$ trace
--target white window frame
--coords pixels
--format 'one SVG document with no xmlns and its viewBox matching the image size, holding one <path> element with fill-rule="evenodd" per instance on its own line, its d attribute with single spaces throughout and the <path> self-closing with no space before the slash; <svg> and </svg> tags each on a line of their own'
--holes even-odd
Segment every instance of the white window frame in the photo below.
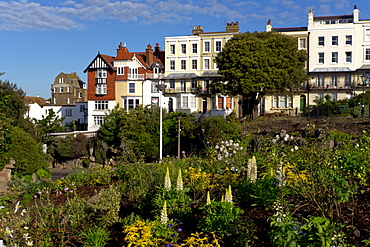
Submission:
<svg viewBox="0 0 370 247">
<path fill-rule="evenodd" d="M 370 41 L 370 27 L 366 27 L 364 30 L 364 41 Z"/>
<path fill-rule="evenodd" d="M 203 68 L 205 70 L 210 70 L 210 58 L 204 58 L 203 63 L 204 61 Z"/>
<path fill-rule="evenodd" d="M 352 63 L 352 57 L 353 59 L 352 52 L 353 51 L 346 51 L 345 54 L 345 63 Z"/>
<path fill-rule="evenodd" d="M 107 94 L 107 85 L 106 83 L 102 83 L 100 84 L 96 84 L 96 94 L 100 95 L 104 95 Z"/>
<path fill-rule="evenodd" d="M 193 70 L 197 70 L 198 68 L 198 60 L 196 59 L 192 59 L 192 65 L 191 69 Z"/>
<path fill-rule="evenodd" d="M 63 93 L 64 92 L 64 88 L 62 87 L 60 87 L 60 93 Z"/>
<path fill-rule="evenodd" d="M 96 126 L 100 126 L 104 124 L 104 116 L 94 116 L 94 125 Z"/>
<path fill-rule="evenodd" d="M 324 87 L 325 83 L 325 76 L 323 75 L 318 75 L 317 80 L 317 86 L 320 87 Z"/>
<path fill-rule="evenodd" d="M 320 47 L 326 46 L 325 45 L 325 37 L 323 36 L 318 36 L 318 41 L 317 45 Z M 321 39 L 323 40 L 320 40 Z"/>
<path fill-rule="evenodd" d="M 198 43 L 192 43 L 192 54 L 198 54 Z"/>
<path fill-rule="evenodd" d="M 186 54 L 186 48 L 187 48 L 186 44 L 182 43 L 184 44 L 181 44 L 181 54 Z"/>
<path fill-rule="evenodd" d="M 169 70 L 175 70 L 176 69 L 175 64 L 175 60 L 169 60 Z"/>
<path fill-rule="evenodd" d="M 203 42 L 204 47 L 203 51 L 204 49 L 204 53 L 210 53 L 211 51 L 211 42 L 208 40 Z"/>
<path fill-rule="evenodd" d="M 107 73 L 106 69 L 98 69 L 96 72 L 96 78 L 107 78 Z"/>
<path fill-rule="evenodd" d="M 189 107 L 189 100 L 188 96 L 181 96 L 181 109 L 188 109 Z"/>
<path fill-rule="evenodd" d="M 274 95 L 273 98 L 273 108 L 293 108 L 293 96 L 291 95 Z"/>
<path fill-rule="evenodd" d="M 72 116 L 72 109 L 65 109 L 65 116 Z"/>
<path fill-rule="evenodd" d="M 62 78 L 59 78 L 59 83 L 62 84 L 64 83 L 64 78 L 60 77 Z"/>
<path fill-rule="evenodd" d="M 181 60 L 180 61 L 180 69 L 182 70 L 186 70 L 186 61 L 187 60 L 183 59 Z"/>
<path fill-rule="evenodd" d="M 195 109 L 196 107 L 196 99 L 194 95 L 190 95 L 189 98 L 189 104 L 190 108 Z"/>
<path fill-rule="evenodd" d="M 306 49 L 306 38 L 299 38 L 299 49 Z"/>
<path fill-rule="evenodd" d="M 108 101 L 106 100 L 98 100 L 100 101 L 95 101 L 95 110 L 99 111 L 103 110 L 107 110 L 108 108 Z"/>
<path fill-rule="evenodd" d="M 319 52 L 318 55 L 318 61 L 317 59 L 318 63 L 319 64 L 324 64 L 325 62 L 325 53 L 323 52 Z"/>
<path fill-rule="evenodd" d="M 222 50 L 222 40 L 215 40 L 214 43 L 214 49 L 216 53 L 221 52 Z"/>
<path fill-rule="evenodd" d="M 176 49 L 176 48 L 175 44 L 170 44 L 169 47 L 169 54 L 171 55 L 175 55 Z"/>
<path fill-rule="evenodd" d="M 370 47 L 365 47 L 364 50 L 364 61 L 370 61 Z"/>
<path fill-rule="evenodd" d="M 131 94 L 135 94 L 136 90 L 135 83 L 133 82 L 129 82 L 128 85 L 128 93 Z"/>
<path fill-rule="evenodd" d="M 339 44 L 339 37 L 336 35 L 335 35 L 331 37 L 331 46 L 338 46 Z"/>
<path fill-rule="evenodd" d="M 339 53 L 337 52 L 331 52 L 331 64 L 338 64 L 339 58 Z"/>
<path fill-rule="evenodd" d="M 123 66 L 119 66 L 118 68 L 117 66 L 117 75 L 124 75 L 124 67 Z"/>
<path fill-rule="evenodd" d="M 345 38 L 345 45 L 348 46 L 352 46 L 352 41 L 353 43 L 352 36 L 353 35 L 346 35 Z"/>
</svg>

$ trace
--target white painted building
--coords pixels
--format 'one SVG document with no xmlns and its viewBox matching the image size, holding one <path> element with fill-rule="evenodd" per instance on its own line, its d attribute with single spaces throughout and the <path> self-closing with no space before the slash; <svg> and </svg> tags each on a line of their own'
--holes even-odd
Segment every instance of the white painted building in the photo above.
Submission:
<svg viewBox="0 0 370 247">
<path fill-rule="evenodd" d="M 352 14 L 347 15 L 329 16 L 314 16 L 312 9 L 308 14 L 308 27 L 279 28 L 272 28 L 270 20 L 266 27 L 266 31 L 274 31 L 298 38 L 298 49 L 303 49 L 305 45 L 308 54 L 307 71 L 309 78 L 308 82 L 304 83 L 301 89 L 297 90 L 291 99 L 287 98 L 291 103 L 282 104 L 287 108 L 295 109 L 299 113 L 302 109 L 302 105 L 315 105 L 314 99 L 323 98 L 328 95 L 334 100 L 348 99 L 369 89 L 369 78 L 363 88 L 361 76 L 366 75 L 370 76 L 370 20 L 361 20 L 359 17 L 360 11 L 355 4 Z M 283 110 L 266 107 L 266 112 L 270 111 Z"/>
</svg>

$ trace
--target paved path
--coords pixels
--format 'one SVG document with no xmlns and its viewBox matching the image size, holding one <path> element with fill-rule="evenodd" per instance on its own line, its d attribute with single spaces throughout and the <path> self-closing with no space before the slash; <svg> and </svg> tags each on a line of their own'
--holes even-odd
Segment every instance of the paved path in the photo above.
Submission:
<svg viewBox="0 0 370 247">
<path fill-rule="evenodd" d="M 52 180 L 54 180 L 62 178 L 67 176 L 68 174 L 73 173 L 76 171 L 72 169 L 63 169 L 51 168 L 51 172 Z"/>
</svg>

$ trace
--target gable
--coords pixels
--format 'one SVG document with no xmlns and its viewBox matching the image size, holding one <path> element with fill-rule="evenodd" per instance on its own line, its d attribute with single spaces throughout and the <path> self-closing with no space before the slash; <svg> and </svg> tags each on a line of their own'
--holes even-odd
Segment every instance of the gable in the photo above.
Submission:
<svg viewBox="0 0 370 247">
<path fill-rule="evenodd" d="M 105 55 L 98 54 L 95 58 L 84 71 L 85 74 L 88 70 L 95 69 L 108 69 L 115 70 L 111 67 L 113 66 L 109 63 L 112 61 L 106 61 L 109 60 L 113 60 L 113 58 Z"/>
</svg>

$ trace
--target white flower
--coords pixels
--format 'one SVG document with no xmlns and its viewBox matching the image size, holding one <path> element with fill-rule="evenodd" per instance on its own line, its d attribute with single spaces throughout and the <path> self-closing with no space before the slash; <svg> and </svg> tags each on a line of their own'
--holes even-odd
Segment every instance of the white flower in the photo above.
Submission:
<svg viewBox="0 0 370 247">
<path fill-rule="evenodd" d="M 26 245 L 29 246 L 33 246 L 33 241 L 27 241 Z"/>
<path fill-rule="evenodd" d="M 171 185 L 171 181 L 170 179 L 168 167 L 166 169 L 166 173 L 165 177 L 164 186 L 168 192 L 169 189 L 170 191 Z"/>
<path fill-rule="evenodd" d="M 183 190 L 183 183 L 181 169 L 179 169 L 177 180 L 176 186 L 176 190 L 180 191 Z"/>
<path fill-rule="evenodd" d="M 23 237 L 24 239 L 28 239 L 31 238 L 28 233 L 24 234 Z"/>
<path fill-rule="evenodd" d="M 12 239 L 13 237 L 12 233 L 13 231 L 14 230 L 10 230 L 9 227 L 6 227 L 5 232 L 5 234 L 8 234 Z"/>
<path fill-rule="evenodd" d="M 3 241 L 4 240 L 0 240 L 0 247 L 6 247 L 6 246 Z"/>
<path fill-rule="evenodd" d="M 15 214 L 21 206 L 20 207 L 20 202 L 19 200 L 16 204 L 15 208 L 14 213 Z"/>
<path fill-rule="evenodd" d="M 162 208 L 160 221 L 162 224 L 166 224 L 168 221 L 167 208 L 166 201 L 164 201 L 163 210 Z"/>
<path fill-rule="evenodd" d="M 25 212 L 26 214 L 26 209 L 23 209 L 21 212 L 21 216 L 24 216 Z"/>
<path fill-rule="evenodd" d="M 220 148 L 219 147 L 217 144 L 215 147 L 216 150 Z"/>
<path fill-rule="evenodd" d="M 298 146 L 296 146 L 293 148 L 297 151 L 298 150 Z"/>
</svg>

